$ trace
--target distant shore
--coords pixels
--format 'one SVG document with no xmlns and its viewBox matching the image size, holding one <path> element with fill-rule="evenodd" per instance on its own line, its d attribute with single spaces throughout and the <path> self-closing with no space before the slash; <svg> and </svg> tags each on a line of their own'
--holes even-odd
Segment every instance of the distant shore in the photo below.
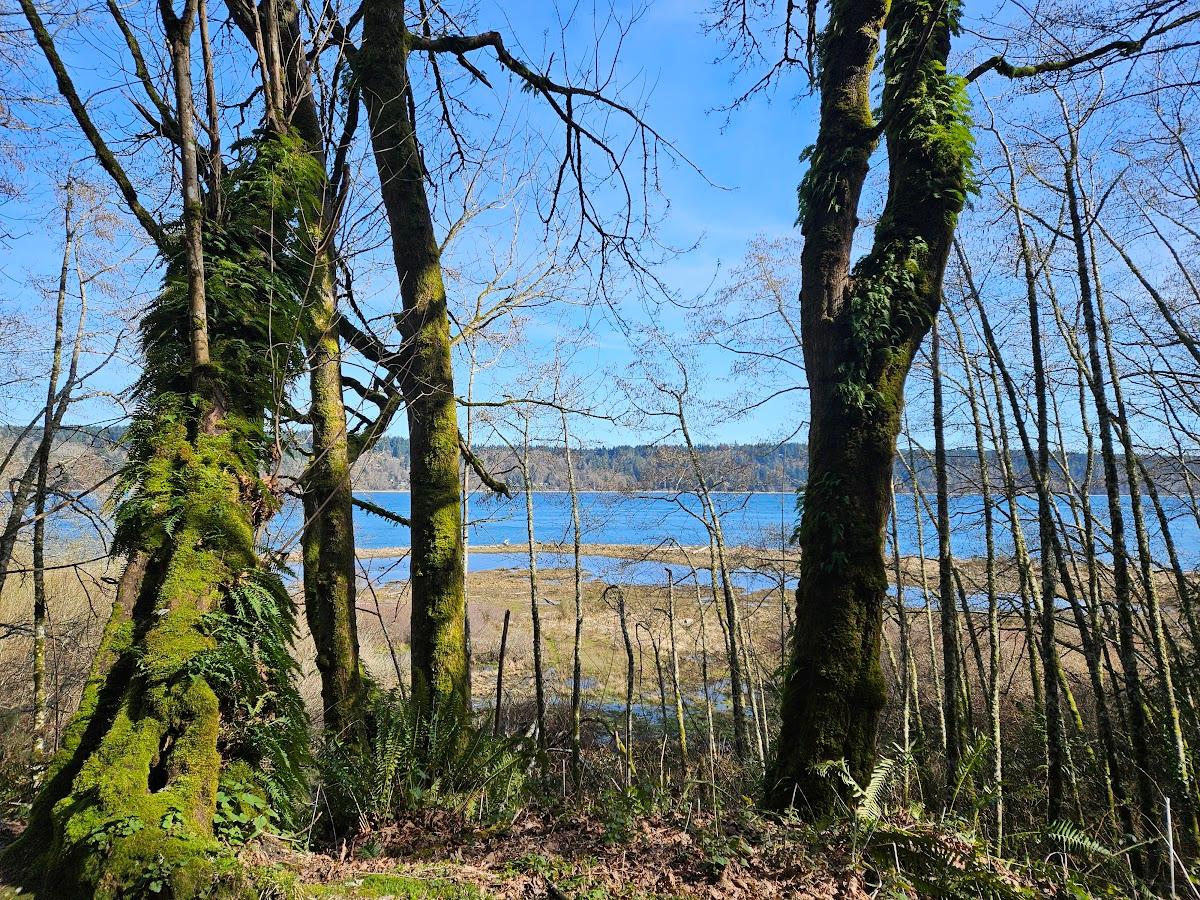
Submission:
<svg viewBox="0 0 1200 900">
<path fill-rule="evenodd" d="M 671 495 L 694 494 L 696 491 L 646 488 L 614 489 L 581 489 L 576 490 L 576 495 L 591 494 L 605 494 L 635 496 L 652 494 Z M 709 491 L 713 495 L 737 495 L 758 494 L 780 496 L 795 496 L 796 490 L 757 490 L 719 490 Z M 355 492 L 361 494 L 369 493 L 390 494 L 410 494 L 412 489 L 395 489 L 357 488 Z M 569 490 L 543 488 L 535 488 L 531 493 L 538 494 L 571 494 Z M 492 497 L 496 495 L 490 492 L 473 495 L 471 499 Z M 522 492 L 518 490 L 514 490 L 514 495 Z M 899 490 L 897 494 L 904 494 Z"/>
<path fill-rule="evenodd" d="M 708 545 L 698 546 L 595 543 L 582 543 L 580 555 L 640 562 L 656 562 L 677 565 L 695 565 L 697 569 L 707 569 L 710 563 Z M 799 552 L 795 549 L 740 547 L 731 547 L 726 550 L 728 564 L 733 568 L 779 568 L 781 564 L 794 565 L 799 562 Z M 529 546 L 524 542 L 512 544 L 468 544 L 468 554 L 526 554 Z M 410 551 L 410 547 L 392 547 L 388 548 L 359 548 L 357 554 L 360 559 L 382 559 L 406 556 Z M 573 544 L 560 542 L 540 542 L 535 546 L 539 554 L 571 555 L 574 551 Z"/>
</svg>

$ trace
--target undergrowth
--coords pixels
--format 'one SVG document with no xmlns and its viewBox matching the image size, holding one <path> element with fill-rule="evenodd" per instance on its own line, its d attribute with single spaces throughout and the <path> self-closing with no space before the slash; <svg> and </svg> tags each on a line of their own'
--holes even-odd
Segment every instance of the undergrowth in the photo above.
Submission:
<svg viewBox="0 0 1200 900">
<path fill-rule="evenodd" d="M 496 821 L 509 817 L 527 801 L 524 788 L 532 760 L 531 750 L 523 740 L 493 736 L 447 706 L 426 707 L 394 691 L 377 693 L 371 702 L 368 746 L 361 751 L 336 740 L 327 741 L 317 758 L 321 778 L 319 789 L 334 822 L 352 822 L 361 832 L 381 827 L 397 817 L 423 809 L 443 809 L 470 819 Z"/>
</svg>

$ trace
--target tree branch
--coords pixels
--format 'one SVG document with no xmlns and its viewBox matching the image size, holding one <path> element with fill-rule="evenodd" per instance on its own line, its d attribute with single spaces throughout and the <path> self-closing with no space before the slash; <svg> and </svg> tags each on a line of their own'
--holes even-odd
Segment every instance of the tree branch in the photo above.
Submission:
<svg viewBox="0 0 1200 900">
<path fill-rule="evenodd" d="M 1164 25 L 1157 25 L 1146 31 L 1141 38 L 1115 40 L 1078 55 L 1026 65 L 1016 65 L 1008 61 L 1002 54 L 991 57 L 970 71 L 965 80 L 970 83 L 992 70 L 1007 78 L 1014 79 L 1070 70 L 1084 64 L 1109 56 L 1120 58 L 1128 58 L 1141 52 L 1150 40 L 1200 19 L 1200 10 L 1183 15 Z"/>
<path fill-rule="evenodd" d="M 359 497 L 354 496 L 352 501 L 354 506 L 358 507 L 369 513 L 405 527 L 411 527 L 410 520 L 400 515 Z"/>
<path fill-rule="evenodd" d="M 60 95 L 66 100 L 81 129 L 87 138 L 99 163 L 115 182 L 127 206 L 159 250 L 166 254 L 172 251 L 172 244 L 162 227 L 142 204 L 135 189 L 122 166 L 110 149 L 93 121 L 76 89 L 71 77 L 59 54 L 52 38 L 32 0 L 20 0 L 21 7 L 35 38 L 55 76 Z"/>
<path fill-rule="evenodd" d="M 505 482 L 496 478 L 485 468 L 480 460 L 474 455 L 461 432 L 458 433 L 458 440 L 461 453 L 476 474 L 487 487 L 494 492 L 508 498 L 512 497 L 511 490 Z"/>
</svg>

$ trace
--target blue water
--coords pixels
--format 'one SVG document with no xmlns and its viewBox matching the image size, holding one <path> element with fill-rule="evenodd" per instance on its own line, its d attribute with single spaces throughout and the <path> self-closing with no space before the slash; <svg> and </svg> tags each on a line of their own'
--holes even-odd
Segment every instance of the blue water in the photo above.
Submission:
<svg viewBox="0 0 1200 900">
<path fill-rule="evenodd" d="M 698 548 L 696 564 L 707 564 L 708 535 L 700 518 L 699 500 L 665 493 L 582 492 L 580 496 L 582 537 L 584 544 L 655 545 L 676 541 L 688 548 Z M 727 544 L 777 548 L 788 541 L 796 520 L 794 494 L 723 493 L 714 495 Z M 526 535 L 524 496 L 472 499 L 469 532 L 471 544 L 511 545 L 512 553 L 474 554 L 469 558 L 472 570 L 524 567 Z M 985 555 L 982 497 L 968 495 L 951 498 L 952 546 L 960 559 Z M 542 543 L 571 543 L 570 496 L 564 492 L 534 492 L 535 537 Z M 1164 496 L 1173 539 L 1183 567 L 1200 569 L 1200 527 L 1183 502 Z M 594 577 L 634 583 L 662 583 L 665 579 L 662 563 L 627 561 L 587 555 L 584 568 Z M 408 548 L 408 529 L 356 508 L 356 537 L 360 549 Z M 897 495 L 900 552 L 908 557 L 919 552 L 916 512 L 911 495 Z M 373 503 L 407 517 L 411 506 L 408 492 L 369 492 L 361 495 Z M 1022 497 L 1020 508 L 1026 545 L 1035 556 L 1039 552 L 1035 500 Z M 1014 548 L 1006 510 L 994 509 L 997 554 L 1011 554 Z M 1159 565 L 1168 565 L 1165 545 L 1152 506 L 1145 509 L 1152 547 Z M 750 589 L 778 586 L 779 574 L 735 572 L 737 586 Z M 299 510 L 293 506 L 275 519 L 271 530 L 279 535 L 294 534 L 299 525 Z M 407 559 L 372 560 L 372 570 L 382 574 L 382 566 L 392 566 L 384 578 L 407 578 Z M 923 546 L 926 556 L 937 557 L 936 528 L 922 509 Z M 544 568 L 570 567 L 569 555 L 541 552 L 538 563 Z M 1063 503 L 1061 511 L 1073 550 L 1080 552 L 1081 535 L 1075 532 L 1069 508 Z M 1107 504 L 1103 495 L 1091 498 L 1096 521 L 1107 527 Z M 690 567 L 677 565 L 671 567 L 676 582 L 691 581 Z M 1125 502 L 1131 552 L 1135 550 L 1128 497 Z M 1106 535 L 1101 533 L 1099 555 L 1107 559 Z"/>
</svg>

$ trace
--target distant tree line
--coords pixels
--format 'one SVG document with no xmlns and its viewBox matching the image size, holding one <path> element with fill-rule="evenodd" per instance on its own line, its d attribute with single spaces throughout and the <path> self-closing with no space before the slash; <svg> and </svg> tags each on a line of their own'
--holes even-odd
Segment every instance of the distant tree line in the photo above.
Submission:
<svg viewBox="0 0 1200 900">
<path fill-rule="evenodd" d="M 583 447 L 572 451 L 577 489 L 587 491 L 646 490 L 689 490 L 691 474 L 679 465 L 680 448 L 674 445 L 626 445 Z M 801 442 L 697 445 L 698 451 L 714 490 L 780 492 L 793 491 L 807 479 L 807 447 L 802 443 Z M 56 450 L 56 462 L 67 481 L 77 487 L 85 487 L 122 465 L 125 457 L 122 426 L 79 429 Z M 385 436 L 357 461 L 357 490 L 406 490 L 409 486 L 409 442 L 405 436 Z M 562 446 L 531 445 L 529 453 L 529 479 L 534 490 L 568 490 L 568 474 Z M 923 491 L 936 489 L 936 467 L 932 453 L 918 450 L 898 458 L 894 467 L 897 491 L 909 494 L 914 475 Z M 978 462 L 974 447 L 946 450 L 949 488 L 952 493 L 969 494 L 978 492 Z M 522 479 L 515 455 L 507 446 L 484 446 L 476 449 L 477 456 L 493 471 L 506 477 L 514 488 L 520 488 Z M 1088 455 L 1083 452 L 1065 452 L 1051 464 L 1059 486 L 1081 482 L 1088 467 Z M 1184 472 L 1178 459 L 1164 455 L 1161 459 L 1140 457 L 1159 483 L 1177 487 Z M 1012 460 L 1013 477 L 1026 486 L 1032 483 L 1025 459 Z M 0 448 L 7 450 L 19 429 L 0 427 Z M 997 478 L 1000 474 L 1000 460 L 993 450 L 986 453 Z M 300 471 L 298 459 L 284 466 L 284 475 Z M 1188 471 L 1200 475 L 1200 460 L 1188 460 Z"/>
</svg>

